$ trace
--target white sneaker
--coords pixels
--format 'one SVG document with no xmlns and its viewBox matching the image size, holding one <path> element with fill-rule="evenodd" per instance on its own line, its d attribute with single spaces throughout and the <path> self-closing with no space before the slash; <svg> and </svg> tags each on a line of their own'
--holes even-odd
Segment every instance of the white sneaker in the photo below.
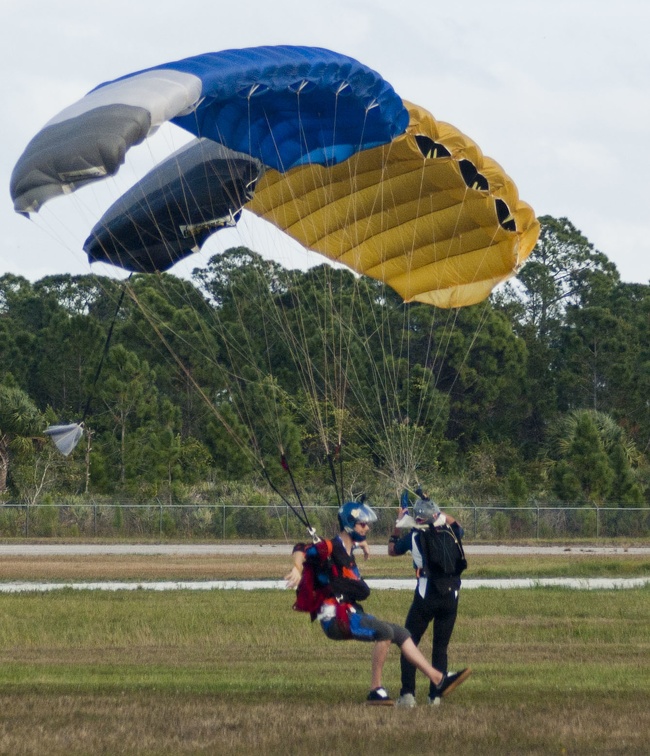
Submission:
<svg viewBox="0 0 650 756">
<path fill-rule="evenodd" d="M 441 704 L 441 700 L 442 700 L 440 696 L 437 696 L 433 697 L 429 696 L 427 699 L 427 704 L 430 705 L 434 706 L 438 706 Z"/>
<path fill-rule="evenodd" d="M 396 702 L 397 707 L 398 706 L 411 708 L 416 707 L 417 703 L 414 695 L 410 693 L 406 693 L 399 696 Z"/>
</svg>

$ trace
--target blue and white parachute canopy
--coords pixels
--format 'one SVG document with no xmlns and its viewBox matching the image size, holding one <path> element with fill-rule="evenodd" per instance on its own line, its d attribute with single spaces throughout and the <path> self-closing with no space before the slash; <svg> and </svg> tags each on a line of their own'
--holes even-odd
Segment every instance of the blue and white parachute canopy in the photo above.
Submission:
<svg viewBox="0 0 650 756">
<path fill-rule="evenodd" d="M 305 162 L 333 166 L 359 151 L 387 143 L 406 129 L 410 117 L 399 96 L 378 73 L 349 57 L 320 48 L 289 46 L 267 46 L 203 54 L 140 71 L 101 85 L 51 119 L 30 142 L 13 170 L 10 189 L 16 212 L 27 214 L 35 212 L 50 199 L 116 173 L 132 146 L 140 143 L 168 120 L 199 137 L 205 137 L 257 159 L 282 173 Z"/>
</svg>

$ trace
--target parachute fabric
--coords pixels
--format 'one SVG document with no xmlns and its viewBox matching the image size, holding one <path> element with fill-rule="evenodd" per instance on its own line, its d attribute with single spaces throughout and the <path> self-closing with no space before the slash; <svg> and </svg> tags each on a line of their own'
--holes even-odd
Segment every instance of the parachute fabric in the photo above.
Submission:
<svg viewBox="0 0 650 756">
<path fill-rule="evenodd" d="M 234 226 L 240 215 L 242 206 L 253 196 L 254 187 L 263 170 L 261 162 L 242 153 L 235 152 L 209 139 L 197 139 L 179 150 L 157 166 L 113 204 L 94 227 L 84 246 L 90 262 L 105 261 L 135 272 L 164 271 L 183 258 L 198 250 L 209 236 L 221 228 Z"/>
<path fill-rule="evenodd" d="M 245 208 L 273 223 L 305 246 L 361 274 L 386 282 L 406 301 L 417 301 L 445 308 L 467 306 L 484 300 L 496 285 L 515 274 L 534 247 L 540 228 L 531 207 L 520 200 L 515 185 L 494 160 L 484 157 L 477 145 L 449 124 L 439 122 L 423 108 L 409 104 L 410 122 L 405 134 L 395 138 L 390 144 L 361 152 L 344 163 L 330 167 L 312 165 L 295 168 L 283 175 L 269 170 L 259 184 L 254 197 Z"/>
<path fill-rule="evenodd" d="M 239 152 L 243 152 L 282 172 L 305 162 L 331 164 L 344 160 L 358 150 L 388 142 L 407 127 L 409 117 L 399 97 L 380 75 L 353 59 L 318 47 L 272 46 L 208 53 L 150 68 L 101 85 L 54 117 L 30 142 L 13 170 L 10 189 L 16 211 L 25 214 L 36 211 L 50 199 L 116 173 L 125 158 L 126 152 L 156 130 L 164 122 L 171 121 L 198 137 L 207 137 Z"/>
<path fill-rule="evenodd" d="M 280 47 L 214 53 L 164 65 L 102 85 L 77 104 L 56 121 L 43 144 L 65 152 L 55 170 L 38 162 L 36 145 L 30 144 L 14 172 L 12 191 L 17 212 L 32 212 L 48 199 L 118 171 L 126 151 L 167 120 L 198 136 L 203 147 L 190 146 L 159 166 L 112 206 L 92 231 L 85 245 L 90 261 L 101 260 L 135 271 L 163 271 L 203 244 L 212 231 L 237 220 L 242 207 L 271 222 L 310 250 L 391 287 L 405 300 L 452 309 L 483 300 L 496 284 L 512 275 L 531 252 L 539 229 L 531 208 L 519 200 L 513 181 L 468 138 L 416 105 L 406 106 L 381 77 L 348 58 L 314 48 Z M 242 264 L 246 250 L 240 248 L 224 266 L 225 255 L 195 274 L 204 302 L 189 291 L 182 318 L 195 318 L 192 343 L 182 342 L 175 320 L 167 318 L 166 302 L 182 298 L 174 276 L 137 277 L 126 289 L 147 324 L 153 328 L 188 385 L 193 385 L 241 452 L 276 477 L 269 460 L 277 452 L 297 460 L 308 442 L 292 422 L 296 416 L 310 433 L 311 455 L 359 463 L 360 449 L 372 449 L 373 475 L 381 469 L 400 491 L 424 461 L 435 459 L 430 442 L 444 433 L 448 409 L 449 382 L 438 390 L 439 371 L 458 312 L 433 313 L 433 309 L 402 307 L 376 283 L 329 267 L 294 290 L 291 279 L 272 270 L 256 279 L 256 263 Z M 422 344 L 432 358 L 412 366 L 409 319 L 424 310 L 428 313 L 417 321 Z M 74 139 L 107 130 L 108 148 L 102 138 L 83 156 Z M 209 379 L 193 372 L 191 362 L 180 356 L 193 350 L 211 367 Z M 250 68 L 243 78 L 233 72 L 245 58 Z M 146 296 L 150 283 L 170 298 Z M 93 151 L 112 156 L 104 165 L 95 160 Z M 208 202 L 205 208 L 195 199 L 202 190 Z M 232 180 L 221 205 L 216 196 Z M 339 298 L 342 285 L 356 291 Z M 148 100 L 167 103 L 156 111 Z M 223 149 L 224 171 L 216 166 Z"/>
<path fill-rule="evenodd" d="M 50 426 L 44 430 L 44 434 L 50 436 L 54 444 L 61 454 L 68 456 L 75 448 L 83 435 L 83 425 L 76 423 L 65 425 L 56 425 Z"/>
</svg>

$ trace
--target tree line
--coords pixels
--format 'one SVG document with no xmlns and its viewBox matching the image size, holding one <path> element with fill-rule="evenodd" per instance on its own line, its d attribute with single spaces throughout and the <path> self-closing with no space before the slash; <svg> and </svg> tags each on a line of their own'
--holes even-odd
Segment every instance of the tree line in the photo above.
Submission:
<svg viewBox="0 0 650 756">
<path fill-rule="evenodd" d="M 48 497 L 84 494 L 121 496 L 143 501 L 158 495 L 172 502 L 246 483 L 287 496 L 299 489 L 309 498 L 330 502 L 363 492 L 384 497 L 417 480 L 442 500 L 525 504 L 529 500 L 638 507 L 650 499 L 650 285 L 622 283 L 615 265 L 566 219 L 544 217 L 537 247 L 518 276 L 480 305 L 445 312 L 422 304 L 406 304 L 382 283 L 324 265 L 305 271 L 288 271 L 243 247 L 212 257 L 189 281 L 170 274 L 134 275 L 126 282 L 91 274 L 49 276 L 34 282 L 6 273 L 0 280 L 0 497 L 33 503 Z M 48 424 L 83 420 L 86 434 L 70 457 L 62 457 L 43 433 Z"/>
</svg>

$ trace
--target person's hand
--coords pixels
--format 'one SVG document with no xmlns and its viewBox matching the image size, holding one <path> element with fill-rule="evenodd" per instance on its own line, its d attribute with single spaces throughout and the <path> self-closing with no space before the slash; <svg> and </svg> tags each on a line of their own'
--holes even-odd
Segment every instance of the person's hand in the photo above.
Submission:
<svg viewBox="0 0 650 756">
<path fill-rule="evenodd" d="M 300 582 L 301 576 L 301 571 L 295 566 L 293 566 L 288 574 L 283 577 L 286 582 L 286 588 L 296 588 Z"/>
<path fill-rule="evenodd" d="M 359 549 L 361 549 L 363 553 L 364 561 L 368 559 L 370 555 L 369 544 L 365 541 L 364 541 L 357 544 Z"/>
</svg>

